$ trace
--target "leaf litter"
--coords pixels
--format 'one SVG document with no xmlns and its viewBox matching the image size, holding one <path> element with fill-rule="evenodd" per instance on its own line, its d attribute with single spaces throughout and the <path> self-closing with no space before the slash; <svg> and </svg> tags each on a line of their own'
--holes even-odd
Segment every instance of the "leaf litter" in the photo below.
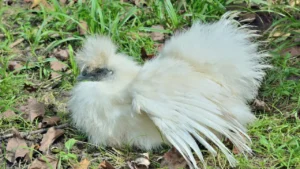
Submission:
<svg viewBox="0 0 300 169">
<path fill-rule="evenodd" d="M 13 163 L 17 160 L 21 158 L 22 159 L 26 158 L 26 161 L 30 160 L 29 159 L 29 147 L 28 147 L 26 142 L 20 135 L 16 129 L 13 129 L 14 133 L 14 137 L 10 138 L 7 143 L 6 149 L 6 153 L 5 157 L 9 162 Z"/>
<path fill-rule="evenodd" d="M 40 144 L 41 144 L 39 148 L 40 151 L 45 152 L 49 149 L 50 145 L 59 137 L 64 134 L 64 130 L 60 129 L 55 129 L 54 127 L 50 127 L 52 128 L 48 129 L 47 133 L 43 135 L 43 138 Z"/>
<path fill-rule="evenodd" d="M 30 120 L 28 121 L 32 122 L 37 118 L 42 118 L 44 116 L 45 112 L 45 106 L 44 104 L 39 102 L 34 98 L 30 98 L 29 100 L 28 98 L 27 104 L 24 105 L 19 108 L 20 110 L 20 111 L 24 112 L 25 119 Z"/>
<path fill-rule="evenodd" d="M 0 114 L 0 119 L 4 118 L 7 119 L 12 118 L 16 116 L 15 112 L 11 110 L 8 110 Z"/>
<path fill-rule="evenodd" d="M 116 169 L 107 161 L 105 160 L 101 162 L 98 167 L 100 169 Z"/>
<path fill-rule="evenodd" d="M 148 169 L 150 164 L 149 158 L 149 154 L 148 153 L 144 153 L 139 155 L 141 156 L 139 157 L 133 161 L 128 161 L 127 164 L 130 169 Z"/>
<path fill-rule="evenodd" d="M 35 159 L 29 167 L 28 169 L 56 169 L 58 164 L 58 159 L 55 158 L 55 157 L 48 155 L 44 156 L 42 156 L 38 158 Z"/>
</svg>

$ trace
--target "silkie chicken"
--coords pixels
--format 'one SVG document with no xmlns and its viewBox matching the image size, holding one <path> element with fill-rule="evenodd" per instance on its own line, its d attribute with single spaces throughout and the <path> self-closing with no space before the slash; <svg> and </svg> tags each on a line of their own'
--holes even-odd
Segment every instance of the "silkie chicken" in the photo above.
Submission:
<svg viewBox="0 0 300 169">
<path fill-rule="evenodd" d="M 147 150 L 158 148 L 164 143 L 174 146 L 187 161 L 190 168 L 199 168 L 193 152 L 206 167 L 203 155 L 197 143 L 201 143 L 214 157 L 218 153 L 214 148 L 219 148 L 225 155 L 231 166 L 236 166 L 236 161 L 232 153 L 221 141 L 222 137 L 229 139 L 242 154 L 252 153 L 249 145 L 251 141 L 246 129 L 247 124 L 256 120 L 247 103 L 255 98 L 264 75 L 265 68 L 269 67 L 265 62 L 266 53 L 258 50 L 258 43 L 251 40 L 258 35 L 246 26 L 240 26 L 233 19 L 234 14 L 227 13 L 217 22 L 206 24 L 198 22 L 193 24 L 191 28 L 175 35 L 167 41 L 161 52 L 153 59 L 141 66 L 130 57 L 117 52 L 117 46 L 106 36 L 91 36 L 87 38 L 82 49 L 76 54 L 76 59 L 81 72 L 78 78 L 79 82 L 72 91 L 72 96 L 69 102 L 69 106 L 74 124 L 88 135 L 90 142 L 99 145 L 119 147 L 124 144 L 135 146 Z"/>
</svg>

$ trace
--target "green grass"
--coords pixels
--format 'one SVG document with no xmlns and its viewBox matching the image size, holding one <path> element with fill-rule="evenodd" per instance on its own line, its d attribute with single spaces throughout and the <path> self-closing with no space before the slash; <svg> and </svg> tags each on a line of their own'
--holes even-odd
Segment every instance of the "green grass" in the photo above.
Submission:
<svg viewBox="0 0 300 169">
<path fill-rule="evenodd" d="M 264 32 L 261 39 L 267 42 L 264 47 L 271 55 L 270 61 L 274 67 L 268 73 L 260 91 L 259 99 L 264 100 L 271 107 L 271 112 L 257 112 L 258 121 L 249 127 L 249 132 L 253 140 L 253 156 L 245 157 L 236 154 L 240 164 L 237 168 L 300 168 L 300 145 L 299 141 L 300 135 L 299 121 L 300 105 L 300 58 L 289 54 L 282 54 L 281 50 L 299 45 L 300 23 L 299 18 L 300 9 L 284 1 L 276 1 L 277 3 L 271 4 L 258 0 L 246 0 L 246 5 L 236 5 L 237 1 L 230 1 L 220 0 L 216 1 L 206 0 L 201 1 L 191 0 L 172 1 L 152 0 L 138 6 L 128 3 L 122 3 L 118 1 L 104 1 L 93 0 L 85 2 L 81 0 L 72 5 L 60 5 L 56 0 L 52 0 L 48 2 L 53 5 L 53 10 L 42 7 L 38 9 L 29 9 L 26 5 L 18 4 L 17 0 L 13 6 L 3 5 L 0 9 L 0 34 L 5 37 L 0 39 L 0 113 L 10 109 L 17 110 L 20 104 L 24 103 L 28 97 L 35 97 L 49 105 L 54 104 L 58 110 L 58 114 L 64 122 L 69 122 L 69 118 L 64 107 L 66 102 L 59 99 L 62 92 L 70 90 L 74 84 L 78 71 L 74 58 L 75 52 L 80 46 L 85 36 L 78 33 L 78 26 L 84 20 L 88 26 L 87 34 L 104 34 L 109 36 L 120 46 L 119 50 L 142 62 L 140 51 L 143 46 L 150 53 L 156 53 L 155 42 L 146 34 L 157 31 L 163 32 L 167 39 L 176 31 L 190 26 L 196 19 L 205 22 L 210 22 L 218 19 L 229 8 L 234 6 L 241 11 L 251 12 L 271 12 L 273 20 L 271 26 Z M 91 153 L 101 153 L 92 164 L 92 168 L 96 168 L 103 157 L 116 166 L 124 166 L 127 160 L 132 159 L 141 151 L 126 146 L 119 150 L 101 147 L 95 148 L 91 145 L 83 143 L 88 157 L 92 160 Z M 70 72 L 61 72 L 62 79 L 49 79 L 51 72 L 50 63 L 54 59 L 48 58 L 56 48 L 67 49 L 70 54 L 70 59 L 66 63 Z M 8 120 L 0 119 L 0 132 L 6 131 L 14 127 L 21 131 L 25 131 L 37 129 L 36 123 L 31 124 L 19 117 Z M 67 148 L 63 146 L 59 155 L 61 161 L 60 165 L 64 168 L 72 161 L 76 161 L 73 155 L 78 156 L 76 145 Z M 221 155 L 214 159 L 207 155 L 208 164 L 213 168 L 218 167 L 225 168 L 229 166 L 224 157 Z M 70 128 L 61 142 L 64 143 L 73 138 L 82 142 L 86 141 L 86 137 L 74 129 Z M 9 72 L 8 64 L 10 60 L 20 60 L 23 64 L 21 71 Z M 164 149 L 149 153 L 153 167 L 158 168 L 159 164 L 154 161 L 168 149 Z M 24 84 L 38 88 L 34 93 L 24 90 Z M 12 49 L 10 45 L 22 37 L 24 41 Z M 285 34 L 289 32 L 289 36 L 271 37 L 276 31 Z M 165 30 L 156 30 L 150 27 L 154 25 L 162 25 Z M 254 3 L 258 3 L 259 10 L 250 6 Z M 47 115 L 53 115 L 52 109 L 47 110 Z M 0 154 L 0 163 L 4 161 L 4 157 Z"/>
</svg>

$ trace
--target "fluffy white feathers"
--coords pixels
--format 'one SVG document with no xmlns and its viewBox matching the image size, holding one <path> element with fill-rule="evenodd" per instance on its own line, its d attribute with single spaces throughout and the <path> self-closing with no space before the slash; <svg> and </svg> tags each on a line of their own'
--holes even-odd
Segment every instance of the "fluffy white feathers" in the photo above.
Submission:
<svg viewBox="0 0 300 169">
<path fill-rule="evenodd" d="M 86 132 L 92 143 L 113 146 L 119 146 L 123 144 L 135 145 L 141 148 L 148 149 L 159 147 L 163 141 L 170 143 L 183 155 L 192 167 L 197 168 L 197 163 L 192 153 L 193 150 L 200 160 L 206 163 L 196 141 L 200 142 L 212 155 L 216 155 L 216 150 L 210 143 L 214 143 L 226 156 L 231 165 L 235 166 L 236 162 L 232 154 L 221 141 L 219 135 L 226 136 L 242 153 L 250 153 L 251 149 L 247 146 L 251 139 L 246 133 L 246 124 L 256 119 L 246 103 L 256 96 L 259 85 L 264 75 L 263 69 L 269 67 L 263 63 L 264 54 L 257 52 L 258 45 L 249 39 L 256 35 L 244 27 L 237 27 L 232 21 L 223 17 L 220 21 L 210 24 L 195 23 L 190 29 L 171 38 L 158 56 L 141 67 L 127 56 L 116 53 L 116 46 L 106 37 L 92 37 L 88 38 L 83 48 L 77 55 L 77 61 L 81 68 L 88 67 L 92 69 L 105 67 L 113 70 L 114 74 L 109 78 L 102 81 L 78 83 L 73 90 L 73 95 L 69 105 L 76 126 Z"/>
</svg>

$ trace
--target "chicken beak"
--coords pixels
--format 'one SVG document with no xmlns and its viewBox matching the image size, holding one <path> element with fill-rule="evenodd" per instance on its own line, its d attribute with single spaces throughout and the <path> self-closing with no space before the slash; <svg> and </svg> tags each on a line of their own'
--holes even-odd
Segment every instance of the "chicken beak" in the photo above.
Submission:
<svg viewBox="0 0 300 169">
<path fill-rule="evenodd" d="M 80 74 L 77 78 L 76 80 L 79 82 L 86 80 L 88 79 L 84 76 Z"/>
</svg>

